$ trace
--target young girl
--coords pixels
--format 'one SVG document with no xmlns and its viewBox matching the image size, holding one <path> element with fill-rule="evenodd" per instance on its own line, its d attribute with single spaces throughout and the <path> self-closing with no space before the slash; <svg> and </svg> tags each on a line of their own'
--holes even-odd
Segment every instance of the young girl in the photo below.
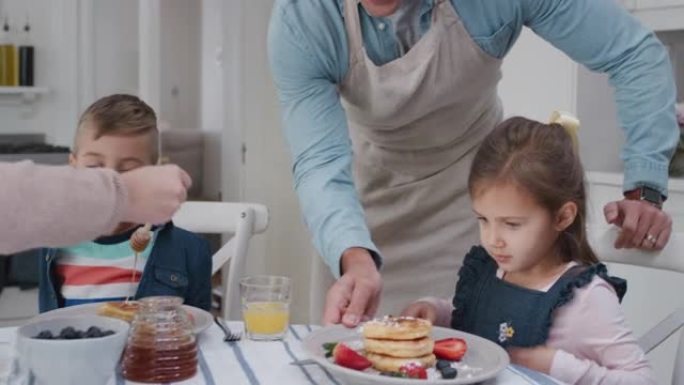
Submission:
<svg viewBox="0 0 684 385">
<path fill-rule="evenodd" d="M 488 338 L 508 349 L 512 362 L 547 374 L 568 384 L 656 384 L 651 368 L 625 321 L 619 303 L 626 290 L 626 281 L 608 276 L 605 265 L 600 263 L 588 243 L 585 235 L 586 201 L 583 170 L 573 143 L 572 133 L 559 124 L 543 124 L 517 116 L 502 123 L 483 141 L 473 162 L 468 183 L 473 209 L 479 221 L 481 245 L 473 247 L 464 260 L 452 304 L 447 301 L 431 298 L 419 300 L 404 310 L 403 314 L 427 318 L 439 325 L 451 327 Z"/>
</svg>

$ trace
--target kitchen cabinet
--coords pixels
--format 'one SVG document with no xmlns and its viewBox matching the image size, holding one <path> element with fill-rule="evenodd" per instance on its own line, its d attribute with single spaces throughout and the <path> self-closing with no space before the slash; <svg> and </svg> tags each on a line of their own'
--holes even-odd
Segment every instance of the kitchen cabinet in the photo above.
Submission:
<svg viewBox="0 0 684 385">
<path fill-rule="evenodd" d="M 0 89 L 0 95 L 4 98 L 13 97 L 17 97 L 26 103 L 35 101 L 40 95 L 47 94 L 49 91 L 47 87 L 28 87 L 24 86 L 12 87 L 8 87 L 2 86 Z"/>
</svg>

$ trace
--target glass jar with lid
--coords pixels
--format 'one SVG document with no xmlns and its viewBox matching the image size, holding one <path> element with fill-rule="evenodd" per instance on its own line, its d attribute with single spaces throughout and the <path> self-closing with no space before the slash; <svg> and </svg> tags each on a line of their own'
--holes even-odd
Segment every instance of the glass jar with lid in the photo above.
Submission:
<svg viewBox="0 0 684 385">
<path fill-rule="evenodd" d="M 164 383 L 181 381 L 193 377 L 197 371 L 197 345 L 190 319 L 188 315 L 182 306 L 182 298 L 170 296 L 155 296 L 140 299 L 141 306 L 132 323 L 127 343 L 122 359 L 122 373 L 124 378 L 131 381 L 147 383 Z"/>
</svg>

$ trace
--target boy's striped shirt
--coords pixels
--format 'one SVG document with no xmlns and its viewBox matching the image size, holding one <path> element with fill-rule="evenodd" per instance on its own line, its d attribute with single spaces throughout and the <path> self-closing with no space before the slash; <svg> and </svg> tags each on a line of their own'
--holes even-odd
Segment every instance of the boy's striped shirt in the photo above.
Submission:
<svg viewBox="0 0 684 385">
<path fill-rule="evenodd" d="M 64 248 L 59 249 L 54 273 L 60 293 L 64 300 L 64 306 L 71 306 L 86 303 L 108 301 L 124 300 L 127 296 L 134 296 L 137 290 L 138 284 L 148 258 L 156 240 L 156 230 L 148 246 L 139 256 L 135 268 L 133 268 L 134 254 L 130 246 L 129 240 L 132 230 L 122 234 L 105 237 Z M 135 276 L 132 283 L 132 276 L 135 271 Z"/>
</svg>

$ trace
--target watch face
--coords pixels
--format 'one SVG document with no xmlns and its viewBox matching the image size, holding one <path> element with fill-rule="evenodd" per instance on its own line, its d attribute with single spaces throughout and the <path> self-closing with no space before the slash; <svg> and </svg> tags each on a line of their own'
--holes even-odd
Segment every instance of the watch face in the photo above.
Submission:
<svg viewBox="0 0 684 385">
<path fill-rule="evenodd" d="M 660 205 L 662 202 L 662 195 L 657 191 L 653 189 L 644 187 L 641 190 L 642 199 L 655 204 Z"/>
</svg>

